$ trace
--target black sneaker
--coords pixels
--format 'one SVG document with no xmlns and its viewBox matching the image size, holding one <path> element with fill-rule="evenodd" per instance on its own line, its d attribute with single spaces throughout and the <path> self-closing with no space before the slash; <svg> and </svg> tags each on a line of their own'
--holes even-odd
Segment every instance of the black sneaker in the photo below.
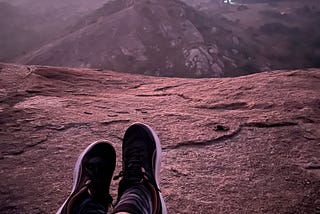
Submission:
<svg viewBox="0 0 320 214">
<path fill-rule="evenodd" d="M 110 144 L 106 142 L 97 142 L 90 145 L 82 152 L 77 161 L 74 170 L 74 181 L 72 190 L 70 195 L 58 211 L 57 214 L 61 214 L 78 213 L 82 203 L 89 200 L 94 203 L 101 207 L 105 208 L 106 213 L 108 208 L 112 202 L 112 198 L 109 193 L 110 184 L 113 174 L 115 168 L 116 160 L 116 155 L 114 147 Z"/>
<path fill-rule="evenodd" d="M 159 139 L 156 133 L 147 125 L 140 123 L 135 123 L 126 130 L 123 141 L 122 150 L 122 156 L 123 166 L 119 176 L 115 177 L 116 178 L 123 177 L 119 184 L 118 195 L 118 202 L 125 191 L 134 185 L 145 185 L 152 192 L 153 212 L 151 213 L 166 214 L 167 212 L 164 200 L 159 188 L 161 158 L 161 147 Z"/>
</svg>

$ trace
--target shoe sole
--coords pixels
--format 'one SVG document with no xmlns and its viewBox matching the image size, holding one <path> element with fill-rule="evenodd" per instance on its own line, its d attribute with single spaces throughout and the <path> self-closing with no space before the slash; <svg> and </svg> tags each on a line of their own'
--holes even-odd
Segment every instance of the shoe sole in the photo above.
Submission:
<svg viewBox="0 0 320 214">
<path fill-rule="evenodd" d="M 91 144 L 82 152 L 78 158 L 74 168 L 73 181 L 73 185 L 72 190 L 70 194 L 63 204 L 59 209 L 56 214 L 61 214 L 61 212 L 64 207 L 74 192 L 77 186 L 80 181 L 79 178 L 80 178 L 81 164 L 84 157 L 93 147 L 97 145 L 102 143 L 107 144 L 111 146 L 111 148 L 113 148 L 111 144 L 107 142 L 103 141 L 99 141 Z"/>
<path fill-rule="evenodd" d="M 160 141 L 158 136 L 154 130 L 149 126 L 145 124 L 141 123 L 135 123 L 131 125 L 139 125 L 139 126 L 144 128 L 147 132 L 151 134 L 156 144 L 156 151 L 155 170 L 155 179 L 158 187 L 160 188 L 159 183 L 160 185 L 160 173 L 162 154 L 162 150 Z M 162 193 L 160 191 L 159 194 L 161 202 L 162 210 L 162 214 L 167 214 L 167 210 Z"/>
</svg>

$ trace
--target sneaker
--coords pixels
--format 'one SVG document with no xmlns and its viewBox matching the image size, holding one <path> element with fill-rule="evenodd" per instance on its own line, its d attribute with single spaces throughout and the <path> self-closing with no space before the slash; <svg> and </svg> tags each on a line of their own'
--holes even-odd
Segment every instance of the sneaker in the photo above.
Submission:
<svg viewBox="0 0 320 214">
<path fill-rule="evenodd" d="M 122 157 L 123 165 L 122 170 L 119 175 L 114 178 L 117 179 L 123 177 L 119 184 L 117 203 L 125 191 L 134 185 L 143 185 L 152 192 L 153 212 L 151 213 L 166 214 L 167 212 L 164 200 L 159 188 L 161 158 L 161 147 L 159 139 L 156 133 L 147 125 L 140 123 L 135 123 L 128 128 L 124 136 L 122 148 Z"/>
<path fill-rule="evenodd" d="M 112 145 L 106 142 L 97 142 L 90 145 L 82 152 L 77 161 L 74 170 L 74 181 L 72 190 L 70 195 L 58 211 L 57 214 L 63 214 L 76 213 L 79 211 L 76 211 L 83 202 L 88 200 L 92 201 L 96 204 L 105 208 L 106 212 L 108 208 L 112 202 L 112 198 L 109 193 L 110 184 L 113 174 L 115 168 L 116 160 L 116 155 L 115 150 Z"/>
</svg>

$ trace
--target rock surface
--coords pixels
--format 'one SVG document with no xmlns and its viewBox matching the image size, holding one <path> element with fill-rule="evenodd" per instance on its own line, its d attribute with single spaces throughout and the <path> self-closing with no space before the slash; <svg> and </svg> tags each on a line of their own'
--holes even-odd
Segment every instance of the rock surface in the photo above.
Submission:
<svg viewBox="0 0 320 214">
<path fill-rule="evenodd" d="M 0 63 L 0 149 L 1 202 L 0 213 L 54 213 L 71 190 L 73 166 L 79 153 L 91 142 L 102 139 L 107 139 L 112 142 L 121 158 L 121 139 L 126 128 L 135 121 L 147 122 L 157 131 L 162 142 L 163 154 L 161 177 L 161 188 L 167 203 L 169 213 L 320 213 L 320 69 L 315 69 L 288 71 L 275 71 L 236 78 L 204 79 L 156 78 L 105 71 L 51 67 L 21 66 Z M 117 183 L 112 182 L 112 195 L 116 197 Z M 121 166 L 121 161 L 118 157 L 116 174 Z"/>
</svg>

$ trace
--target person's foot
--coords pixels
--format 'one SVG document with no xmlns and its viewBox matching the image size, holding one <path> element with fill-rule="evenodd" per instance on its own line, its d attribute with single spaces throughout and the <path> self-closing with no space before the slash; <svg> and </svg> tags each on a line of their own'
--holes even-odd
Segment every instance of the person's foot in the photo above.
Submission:
<svg viewBox="0 0 320 214">
<path fill-rule="evenodd" d="M 97 142 L 90 145 L 82 152 L 77 161 L 74 170 L 74 181 L 72 190 L 70 195 L 58 211 L 57 214 L 81 213 L 84 210 L 88 211 L 88 209 L 95 210 L 105 210 L 105 214 L 112 202 L 112 198 L 109 193 L 110 184 L 115 167 L 116 159 L 116 155 L 114 147 L 110 144 L 106 142 Z"/>
<path fill-rule="evenodd" d="M 117 201 L 120 206 L 121 202 L 121 196 L 125 193 L 132 196 L 133 195 L 147 195 L 147 198 L 150 198 L 152 203 L 152 213 L 167 213 L 166 207 L 161 193 L 159 189 L 160 172 L 161 154 L 161 147 L 159 139 L 155 132 L 147 125 L 140 123 L 135 123 L 126 130 L 123 141 L 122 150 L 122 156 L 123 166 L 119 176 L 123 177 L 119 184 L 118 195 L 118 199 Z M 136 188 L 139 193 L 133 191 L 130 194 L 130 188 Z M 143 191 L 143 194 L 139 191 Z M 127 199 L 127 196 L 123 197 Z M 140 202 L 135 204 L 141 204 Z M 117 204 L 115 209 L 117 210 Z"/>
</svg>

